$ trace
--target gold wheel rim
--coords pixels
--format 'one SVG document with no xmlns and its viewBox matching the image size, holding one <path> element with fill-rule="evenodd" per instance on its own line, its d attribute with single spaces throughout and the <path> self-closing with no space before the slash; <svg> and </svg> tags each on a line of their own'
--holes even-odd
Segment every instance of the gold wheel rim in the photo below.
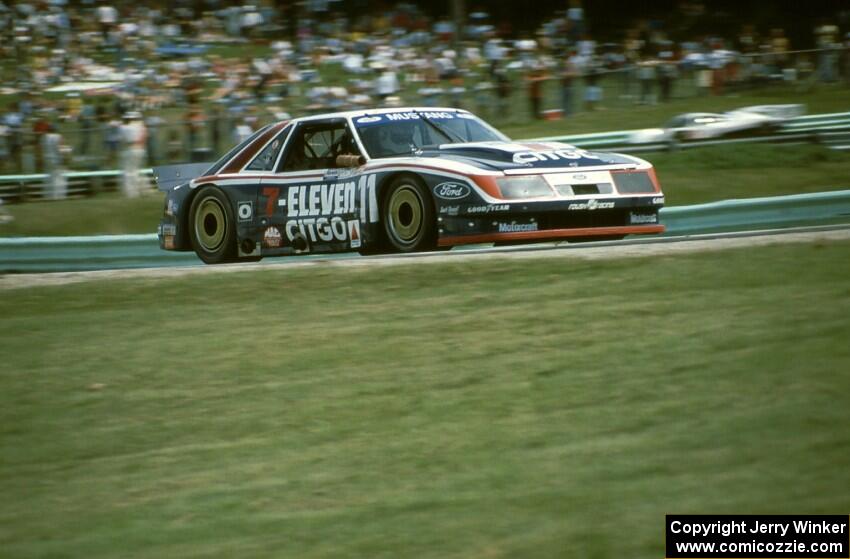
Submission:
<svg viewBox="0 0 850 559">
<path fill-rule="evenodd" d="M 226 228 L 226 219 L 224 209 L 219 201 L 214 198 L 207 198 L 201 202 L 195 217 L 195 231 L 199 244 L 207 251 L 213 252 L 219 248 L 224 240 Z"/>
<path fill-rule="evenodd" d="M 420 233 L 422 226 L 422 218 L 423 214 L 422 201 L 419 194 L 413 187 L 405 185 L 397 189 L 391 196 L 389 203 L 390 226 L 395 237 L 404 244 L 412 244 Z"/>
</svg>

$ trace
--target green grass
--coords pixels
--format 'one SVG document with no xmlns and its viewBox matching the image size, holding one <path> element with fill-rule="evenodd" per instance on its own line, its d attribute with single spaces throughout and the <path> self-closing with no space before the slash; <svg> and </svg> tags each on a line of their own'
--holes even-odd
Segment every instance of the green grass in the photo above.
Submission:
<svg viewBox="0 0 850 559">
<path fill-rule="evenodd" d="M 850 509 L 850 431 L 850 289 L 847 278 L 850 243 L 823 243 L 592 263 L 568 259 L 472 262 L 367 269 L 323 267 L 301 270 L 258 271 L 181 279 L 108 281 L 0 292 L 0 355 L 0 550 L 8 557 L 662 557 L 665 513 L 842 513 Z"/>
<path fill-rule="evenodd" d="M 10 205 L 1 207 L 15 218 L 12 222 L 0 224 L 0 236 L 55 236 L 134 233 L 155 233 L 163 210 L 163 193 L 153 192 L 136 199 L 128 199 L 117 193 L 103 194 L 91 198 Z"/>
<path fill-rule="evenodd" d="M 792 146 L 750 144 L 741 146 L 718 146 L 668 153 L 654 153 L 643 155 L 655 165 L 669 205 L 684 205 L 728 199 L 815 192 L 850 188 L 850 154 L 814 145 Z M 155 231 L 162 212 L 162 195 L 153 193 L 136 200 L 127 200 L 116 194 L 102 195 L 84 200 L 22 204 L 4 207 L 16 219 L 0 226 L 0 236 L 28 236 L 139 233 L 150 233 Z"/>
<path fill-rule="evenodd" d="M 735 198 L 747 198 L 850 189 L 850 153 L 813 145 L 787 146 L 759 144 L 709 147 L 689 150 L 641 155 L 653 163 L 669 205 L 686 205 Z"/>
<path fill-rule="evenodd" d="M 689 97 L 674 99 L 667 103 L 652 105 L 633 105 L 611 99 L 602 103 L 602 109 L 593 111 L 583 111 L 566 120 L 547 122 L 537 121 L 515 122 L 514 119 L 524 117 L 525 104 L 516 105 L 513 114 L 506 123 L 499 125 L 500 129 L 512 138 L 540 137 L 658 127 L 674 116 L 688 112 L 722 112 L 746 106 L 768 104 L 802 103 L 806 105 L 808 114 L 840 112 L 850 111 L 847 86 L 839 85 L 822 85 L 811 91 L 805 91 L 789 86 L 778 86 L 771 88 L 762 88 L 719 96 Z M 551 95 L 546 108 L 558 108 L 556 96 Z"/>
</svg>

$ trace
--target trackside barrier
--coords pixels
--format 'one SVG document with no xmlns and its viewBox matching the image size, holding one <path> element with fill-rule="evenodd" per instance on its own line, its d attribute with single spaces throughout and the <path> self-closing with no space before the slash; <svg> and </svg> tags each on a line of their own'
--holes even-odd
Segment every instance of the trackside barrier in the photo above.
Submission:
<svg viewBox="0 0 850 559">
<path fill-rule="evenodd" d="M 808 225 L 826 225 L 850 222 L 850 189 L 831 192 L 745 199 L 736 199 L 689 206 L 663 208 L 661 212 L 661 220 L 667 227 L 666 235 L 678 235 L 697 234 L 745 229 L 758 229 L 788 227 Z"/>
<path fill-rule="evenodd" d="M 60 237 L 0 238 L 0 273 L 31 272 L 53 272 L 198 265 L 202 262 L 193 253 L 159 250 L 156 234 Z M 777 228 L 807 225 L 825 225 L 850 222 L 850 189 L 821 193 L 734 200 L 688 206 L 663 208 L 660 219 L 667 227 L 667 236 L 696 234 L 737 230 Z M 324 259 L 339 257 L 333 255 L 316 256 Z M 299 259 L 310 258 L 301 255 Z"/>
<path fill-rule="evenodd" d="M 518 141 L 547 141 L 568 143 L 583 148 L 627 152 L 648 152 L 675 148 L 694 148 L 702 146 L 730 144 L 744 142 L 761 142 L 784 143 L 818 142 L 837 149 L 850 149 L 850 112 L 800 116 L 787 120 L 776 133 L 745 138 L 727 139 L 691 140 L 672 144 L 665 142 L 638 144 L 631 143 L 630 139 L 636 130 L 618 131 L 538 138 Z M 48 175 L 42 174 L 0 175 L 0 200 L 23 202 L 48 198 Z M 121 171 L 116 170 L 65 172 L 68 185 L 68 197 L 80 197 L 94 195 L 100 192 L 117 190 L 120 186 Z M 152 169 L 144 169 L 140 173 L 146 177 L 152 174 Z"/>
<path fill-rule="evenodd" d="M 676 143 L 676 147 L 688 147 L 752 141 L 763 141 L 782 142 L 795 140 L 800 141 L 824 141 L 829 144 L 829 137 L 822 134 L 830 132 L 850 132 L 850 112 L 801 116 L 786 120 L 776 133 L 732 140 L 721 138 L 710 140 L 696 140 Z M 621 151 L 652 151 L 671 147 L 666 143 L 639 144 L 631 143 L 630 139 L 638 130 L 621 131 L 536 138 L 530 141 L 539 141 L 562 142 L 590 149 L 599 148 Z"/>
</svg>

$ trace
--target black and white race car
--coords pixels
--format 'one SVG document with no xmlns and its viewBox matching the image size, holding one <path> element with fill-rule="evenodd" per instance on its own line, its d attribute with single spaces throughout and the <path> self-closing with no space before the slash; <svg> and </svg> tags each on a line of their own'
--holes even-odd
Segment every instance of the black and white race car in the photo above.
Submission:
<svg viewBox="0 0 850 559">
<path fill-rule="evenodd" d="M 766 105 L 746 107 L 723 113 L 714 113 L 700 112 L 680 114 L 665 123 L 662 128 L 643 129 L 634 131 L 629 138 L 629 142 L 634 144 L 673 143 L 683 141 L 706 140 L 726 138 L 746 137 L 775 134 L 787 120 L 802 115 L 805 107 L 799 104 L 787 104 L 785 105 Z"/>
<path fill-rule="evenodd" d="M 317 115 L 275 123 L 262 128 L 215 163 L 155 168 L 158 187 L 166 193 L 164 214 L 158 231 L 161 249 L 193 251 L 206 263 L 318 252 L 358 251 L 364 254 L 420 251 L 471 243 L 512 243 L 538 241 L 606 239 L 664 231 L 657 214 L 665 202 L 652 166 L 644 160 L 620 154 L 590 152 L 562 143 L 515 143 L 468 111 L 446 108 L 397 108 Z"/>
</svg>

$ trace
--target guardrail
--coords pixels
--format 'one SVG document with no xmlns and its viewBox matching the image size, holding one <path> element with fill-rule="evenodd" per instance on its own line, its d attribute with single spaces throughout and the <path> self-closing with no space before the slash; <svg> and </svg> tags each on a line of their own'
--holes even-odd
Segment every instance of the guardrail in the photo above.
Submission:
<svg viewBox="0 0 850 559">
<path fill-rule="evenodd" d="M 160 251 L 156 234 L 77 237 L 0 238 L 0 273 L 31 272 L 50 272 L 200 265 L 200 260 L 192 253 Z M 850 223 L 850 189 L 821 193 L 722 201 L 698 205 L 664 208 L 661 212 L 661 221 L 668 227 L 665 235 L 672 236 L 743 230 Z M 334 258 L 334 255 L 318 255 L 314 258 Z M 312 256 L 298 256 L 302 259 Z"/>
<path fill-rule="evenodd" d="M 743 138 L 720 138 L 716 139 L 645 143 L 632 143 L 631 138 L 639 129 L 588 134 L 553 136 L 542 138 L 536 138 L 530 141 L 541 141 L 562 142 L 575 145 L 582 148 L 614 150 L 624 152 L 638 152 L 655 151 L 672 148 L 690 148 L 703 146 L 747 142 L 817 142 L 841 149 L 850 149 L 850 112 L 843 112 L 801 116 L 787 120 L 776 133 L 768 134 L 757 134 Z"/>
<path fill-rule="evenodd" d="M 818 142 L 837 149 L 850 149 L 850 112 L 843 112 L 802 116 L 789 119 L 777 133 L 744 138 L 699 140 L 641 144 L 630 143 L 630 137 L 637 130 L 630 130 L 537 138 L 523 141 L 558 141 L 589 149 L 601 149 L 624 152 L 643 152 L 677 148 L 688 148 L 744 142 L 774 142 L 779 143 L 802 142 Z M 0 200 L 24 201 L 46 199 L 49 195 L 48 174 L 27 174 L 23 175 L 0 175 Z M 104 170 L 98 171 L 64 173 L 68 183 L 68 197 L 90 196 L 100 192 L 117 190 L 120 186 L 121 170 Z M 144 169 L 142 175 L 151 175 L 151 169 Z"/>
</svg>

